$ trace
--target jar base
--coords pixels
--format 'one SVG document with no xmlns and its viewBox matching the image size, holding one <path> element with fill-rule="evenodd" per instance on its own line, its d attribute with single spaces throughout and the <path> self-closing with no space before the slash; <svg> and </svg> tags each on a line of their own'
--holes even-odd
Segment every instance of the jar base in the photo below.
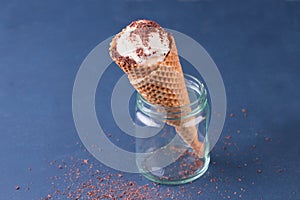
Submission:
<svg viewBox="0 0 300 200">
<path fill-rule="evenodd" d="M 192 174 L 188 175 L 183 175 L 179 177 L 160 176 L 158 176 L 156 172 L 151 172 L 143 170 L 144 169 L 139 166 L 139 168 L 141 173 L 144 177 L 153 182 L 160 183 L 158 184 L 173 185 L 179 185 L 188 183 L 197 179 L 201 177 L 207 170 L 209 166 L 210 160 L 210 156 L 208 155 L 203 159 L 204 161 L 202 166 Z M 160 169 L 163 170 L 165 169 Z"/>
</svg>

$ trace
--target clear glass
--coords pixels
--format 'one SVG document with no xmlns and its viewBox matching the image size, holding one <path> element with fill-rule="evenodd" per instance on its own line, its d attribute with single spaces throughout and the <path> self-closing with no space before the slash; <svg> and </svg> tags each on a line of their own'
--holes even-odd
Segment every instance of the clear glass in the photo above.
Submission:
<svg viewBox="0 0 300 200">
<path fill-rule="evenodd" d="M 197 79 L 189 75 L 185 75 L 185 80 L 191 104 L 178 107 L 167 108 L 152 104 L 148 102 L 141 96 L 137 93 L 135 118 L 136 128 L 136 159 L 137 165 L 141 173 L 147 178 L 155 182 L 165 184 L 183 184 L 195 180 L 205 173 L 209 165 L 210 158 L 209 155 L 209 145 L 207 139 L 207 131 L 209 123 L 210 113 L 209 104 L 207 100 L 207 93 L 204 85 Z M 202 145 L 202 147 L 193 145 L 185 140 L 186 135 L 191 134 L 196 132 L 197 143 Z"/>
</svg>

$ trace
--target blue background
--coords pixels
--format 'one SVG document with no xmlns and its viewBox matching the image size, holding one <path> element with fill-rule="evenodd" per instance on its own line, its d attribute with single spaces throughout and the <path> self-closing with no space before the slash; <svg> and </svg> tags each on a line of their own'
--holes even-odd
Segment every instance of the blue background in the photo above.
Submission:
<svg viewBox="0 0 300 200">
<path fill-rule="evenodd" d="M 292 0 L 282 1 L 217 1 L 213 0 L 151 1 L 135 0 L 121 1 L 33 1 L 9 1 L 1 0 L 0 5 L 0 158 L 0 199 L 40 199 L 55 191 L 48 177 L 63 176 L 65 169 L 59 169 L 56 163 L 65 163 L 72 165 L 71 156 L 76 160 L 87 159 L 105 173 L 120 173 L 102 165 L 88 153 L 84 149 L 76 132 L 72 116 L 72 89 L 76 74 L 83 60 L 94 47 L 108 37 L 118 32 L 134 19 L 147 18 L 159 22 L 162 26 L 185 33 L 200 43 L 209 53 L 217 65 L 222 75 L 226 89 L 228 105 L 228 115 L 221 138 L 211 153 L 212 163 L 206 176 L 190 184 L 185 185 L 184 199 L 228 199 L 239 199 L 238 195 L 242 194 L 242 199 L 300 199 L 299 141 L 300 119 L 299 92 L 300 78 L 300 1 Z M 105 117 L 109 110 L 109 97 L 114 83 L 123 72 L 112 64 L 107 71 L 107 81 L 103 80 L 99 82 L 97 97 L 103 92 L 104 101 L 97 107 L 98 115 L 109 123 L 111 119 Z M 136 181 L 139 186 L 150 182 L 138 175 L 123 173 L 123 179 Z M 168 189 L 176 193 L 181 187 L 160 186 L 159 190 L 163 193 Z M 111 139 L 125 149 L 127 143 L 121 142 L 116 136 Z M 241 111 L 242 107 L 247 109 L 247 118 Z M 66 187 L 62 182 L 56 189 Z M 234 113 L 235 117 L 229 117 L 229 113 Z M 20 186 L 19 191 L 14 188 Z M 196 193 L 201 190 L 201 195 Z"/>
</svg>

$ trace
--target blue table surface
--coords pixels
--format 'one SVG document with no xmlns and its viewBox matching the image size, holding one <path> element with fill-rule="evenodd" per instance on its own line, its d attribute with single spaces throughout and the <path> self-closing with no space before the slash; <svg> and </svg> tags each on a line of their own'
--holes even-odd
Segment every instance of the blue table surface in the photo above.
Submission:
<svg viewBox="0 0 300 200">
<path fill-rule="evenodd" d="M 52 199 L 64 199 L 68 196 L 61 193 L 55 194 L 56 190 L 62 190 L 72 183 L 65 175 L 71 167 L 80 168 L 83 174 L 87 169 L 84 162 L 86 160 L 105 175 L 122 173 L 122 181 L 132 181 L 138 186 L 149 184 L 163 194 L 170 192 L 178 199 L 300 199 L 300 158 L 299 142 L 300 138 L 300 95 L 299 91 L 300 81 L 300 1 L 295 0 L 261 1 L 227 1 L 205 0 L 158 1 L 137 0 L 119 1 L 57 1 L 29 1 L 1 0 L 0 5 L 0 157 L 0 199 L 40 199 L 51 195 Z M 205 176 L 192 183 L 182 186 L 155 186 L 139 175 L 119 172 L 103 165 L 85 150 L 76 131 L 72 115 L 72 91 L 76 74 L 83 60 L 92 49 L 103 40 L 118 32 L 130 22 L 141 17 L 158 21 L 162 26 L 182 32 L 193 38 L 203 46 L 215 61 L 223 78 L 227 95 L 227 116 L 221 138 L 211 153 L 211 164 Z M 100 81 L 98 88 L 102 88 L 97 96 L 98 100 L 97 110 L 100 121 L 110 124 L 111 119 L 109 99 L 113 85 L 123 73 L 117 66 L 112 64 L 106 72 L 106 78 Z M 129 146 L 113 134 L 119 131 L 111 126 L 112 140 L 122 148 Z M 241 111 L 244 107 L 247 111 L 247 117 Z M 87 193 L 82 193 L 82 199 L 87 199 Z M 230 113 L 234 113 L 235 117 L 229 117 Z M 82 179 L 90 177 L 87 173 Z M 165 195 L 162 199 L 171 199 Z"/>
</svg>

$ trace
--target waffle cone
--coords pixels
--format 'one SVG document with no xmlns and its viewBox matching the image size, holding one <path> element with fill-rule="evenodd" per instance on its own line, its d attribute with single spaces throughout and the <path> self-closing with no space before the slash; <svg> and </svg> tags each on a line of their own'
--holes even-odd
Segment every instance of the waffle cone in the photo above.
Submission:
<svg viewBox="0 0 300 200">
<path fill-rule="evenodd" d="M 177 51 L 174 38 L 171 34 L 168 35 L 170 42 L 170 50 L 163 61 L 150 66 L 140 65 L 134 62 L 128 62 L 128 60 L 118 59 L 116 52 L 116 36 L 112 41 L 110 49 L 111 57 L 128 76 L 130 82 L 133 86 L 140 94 L 146 100 L 151 103 L 160 105 L 167 110 L 167 108 L 178 108 L 177 114 L 171 116 L 171 118 L 179 118 L 185 114 L 189 113 L 192 109 L 188 106 L 182 106 L 185 105 L 189 105 L 190 101 L 185 83 L 184 77 Z M 198 135 L 196 125 L 186 126 L 187 122 L 195 119 L 191 117 L 187 119 L 175 120 L 167 120 L 166 123 L 175 127 L 176 131 L 180 136 L 194 151 L 199 157 L 203 157 L 204 151 L 204 146 L 202 142 L 198 140 Z M 174 113 L 174 109 L 172 109 L 172 113 Z"/>
</svg>

